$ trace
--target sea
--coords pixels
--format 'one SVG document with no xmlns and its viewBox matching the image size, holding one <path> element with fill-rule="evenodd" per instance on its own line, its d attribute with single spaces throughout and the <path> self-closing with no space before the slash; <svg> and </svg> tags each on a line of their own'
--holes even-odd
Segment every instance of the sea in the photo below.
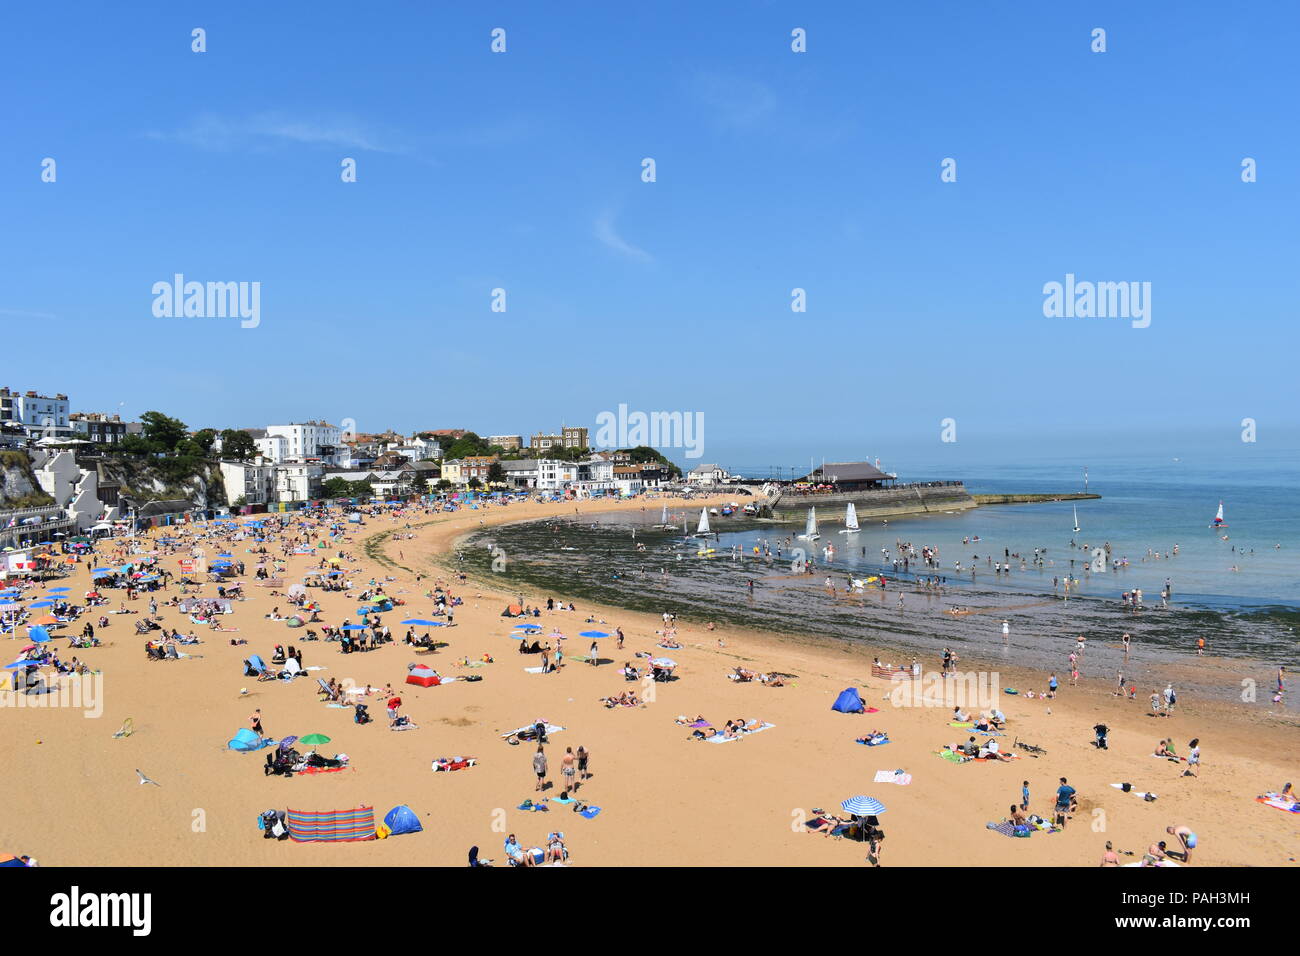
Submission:
<svg viewBox="0 0 1300 956">
<path fill-rule="evenodd" d="M 844 534 L 844 511 L 818 512 L 820 538 L 811 543 L 799 538 L 805 523 L 710 515 L 714 539 L 695 538 L 700 509 L 678 500 L 669 507 L 675 530 L 657 530 L 662 506 L 654 500 L 631 503 L 627 511 L 502 527 L 471 537 L 461 558 L 485 571 L 492 566 L 489 545 L 507 556 L 508 573 L 546 593 L 580 595 L 598 603 L 775 631 L 862 641 L 927 658 L 950 646 L 965 653 L 1014 659 L 1017 664 L 1058 670 L 1080 632 L 1109 651 L 1091 654 L 1094 671 L 1114 667 L 1153 680 L 1159 664 L 1187 658 L 1199 636 L 1216 659 L 1235 659 L 1252 677 L 1266 684 L 1279 663 L 1293 663 L 1300 648 L 1300 511 L 1295 492 L 1300 456 L 1278 453 L 1247 458 L 1140 455 L 1094 456 L 1087 466 L 1086 490 L 1100 499 L 987 506 L 965 511 L 864 520 L 858 534 Z M 899 480 L 962 479 L 973 494 L 1033 494 L 1083 492 L 1086 478 L 1076 460 L 1039 458 L 1033 462 L 969 464 L 957 476 L 940 464 L 918 463 Z M 938 549 L 938 568 L 894 565 L 905 545 Z M 1206 679 L 1204 691 L 1226 699 L 1238 694 L 1237 680 Z M 1095 549 L 1106 549 L 1122 567 L 1093 572 Z M 1118 637 L 1132 633 L 1133 659 L 1117 657 Z M 1144 609 L 1136 614 L 1121 601 L 1136 589 L 1142 590 Z M 1211 527 L 1222 500 L 1226 527 Z M 852 580 L 884 579 L 855 592 Z M 1008 573 L 995 574 L 992 562 L 1009 563 Z M 1001 636 L 1001 621 L 1010 621 L 1010 638 Z M 1167 584 L 1172 594 L 1166 606 L 1159 596 Z"/>
</svg>

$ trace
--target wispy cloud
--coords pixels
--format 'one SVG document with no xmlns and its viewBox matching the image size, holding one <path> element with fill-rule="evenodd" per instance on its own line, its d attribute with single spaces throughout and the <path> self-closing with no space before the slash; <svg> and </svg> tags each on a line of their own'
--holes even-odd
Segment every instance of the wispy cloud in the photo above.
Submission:
<svg viewBox="0 0 1300 956">
<path fill-rule="evenodd" d="M 229 117 L 208 113 L 197 116 L 186 125 L 172 131 L 152 131 L 148 134 L 151 138 L 182 143 L 204 150 L 223 151 L 291 144 L 326 146 L 361 151 L 389 153 L 404 153 L 406 149 L 391 132 L 377 129 L 353 117 L 341 116 L 315 116 L 293 117 L 279 113 L 265 112 L 245 117 Z"/>
<path fill-rule="evenodd" d="M 734 75 L 714 72 L 698 72 L 689 81 L 689 90 L 693 96 L 714 112 L 718 121 L 723 125 L 738 128 L 751 127 L 770 115 L 778 105 L 777 96 L 769 87 L 761 82 Z"/>
<path fill-rule="evenodd" d="M 628 258 L 644 262 L 650 262 L 654 259 L 648 252 L 628 242 L 618 233 L 616 225 L 616 212 L 611 208 L 607 208 L 598 215 L 593 225 L 593 234 L 601 243 Z"/>
</svg>

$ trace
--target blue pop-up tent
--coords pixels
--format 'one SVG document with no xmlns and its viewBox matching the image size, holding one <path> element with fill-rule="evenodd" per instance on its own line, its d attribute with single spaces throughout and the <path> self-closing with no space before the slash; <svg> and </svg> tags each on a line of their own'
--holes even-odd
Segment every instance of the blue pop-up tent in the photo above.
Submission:
<svg viewBox="0 0 1300 956">
<path fill-rule="evenodd" d="M 384 818 L 384 822 L 393 835 L 420 832 L 423 828 L 416 814 L 407 805 L 400 805 L 393 808 Z"/>
<path fill-rule="evenodd" d="M 253 752 L 269 744 L 251 730 L 245 728 L 239 730 L 227 745 L 228 749 L 243 752 Z"/>
<path fill-rule="evenodd" d="M 259 655 L 251 655 L 248 660 L 250 665 L 254 671 L 260 674 L 265 672 L 267 669 L 265 662 Z"/>
<path fill-rule="evenodd" d="M 862 713 L 865 709 L 857 687 L 848 687 L 840 693 L 832 706 L 833 711 L 844 713 Z"/>
</svg>

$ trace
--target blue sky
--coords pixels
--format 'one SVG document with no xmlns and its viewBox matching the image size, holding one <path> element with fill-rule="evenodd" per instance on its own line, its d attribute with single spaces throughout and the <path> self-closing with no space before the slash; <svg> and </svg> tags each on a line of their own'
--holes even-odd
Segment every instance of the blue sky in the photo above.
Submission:
<svg viewBox="0 0 1300 956">
<path fill-rule="evenodd" d="M 1282 2 L 1249 5 L 1093 3 L 490 3 L 318 3 L 68 4 L 57 19 L 34 7 L 9 7 L 0 34 L 6 148 L 0 152 L 2 385 L 70 393 L 75 410 L 168 411 L 197 427 L 350 416 L 362 430 L 470 427 L 485 433 L 519 433 L 592 422 L 606 408 L 704 412 L 707 458 L 752 464 L 875 455 L 1016 454 L 1177 434 L 1233 444 L 1243 416 L 1260 421 L 1260 443 L 1295 434 L 1300 169 L 1295 100 L 1300 7 Z M 1133 330 L 1127 320 L 1044 318 L 1042 286 L 1069 273 L 1091 280 L 1152 283 L 1152 326 Z M 154 318 L 151 286 L 179 272 L 194 280 L 261 282 L 261 325 L 241 330 L 236 319 Z M 940 419 L 957 419 L 958 445 L 940 448 Z M 340 182 L 342 158 L 357 159 L 358 183 Z M 1259 182 L 1241 183 L 1242 158 L 1257 159 Z M 190 52 L 192 28 L 206 28 L 208 53 Z M 808 53 L 790 51 L 792 28 L 807 29 Z M 508 312 L 489 311 L 492 288 L 506 288 Z M 807 289 L 808 312 L 790 312 L 792 288 Z M 1107 30 L 1107 53 L 1090 52 L 1092 28 Z M 42 158 L 57 160 L 57 183 L 40 182 Z M 944 157 L 957 159 L 957 183 L 939 181 Z M 507 53 L 489 51 L 494 27 L 506 29 Z M 658 182 L 640 181 L 645 156 L 656 159 Z"/>
</svg>

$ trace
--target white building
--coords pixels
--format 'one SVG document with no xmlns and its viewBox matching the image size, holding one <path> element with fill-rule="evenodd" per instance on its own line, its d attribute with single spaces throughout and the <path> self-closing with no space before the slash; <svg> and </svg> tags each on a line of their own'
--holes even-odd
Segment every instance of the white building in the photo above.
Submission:
<svg viewBox="0 0 1300 956">
<path fill-rule="evenodd" d="M 342 430 L 321 420 L 283 425 L 268 425 L 266 431 L 267 448 L 283 456 L 279 458 L 272 458 L 273 461 L 296 461 L 319 460 L 333 462 L 342 440 Z M 283 445 L 272 440 L 283 439 Z"/>
<path fill-rule="evenodd" d="M 557 460 L 539 459 L 537 463 L 538 468 L 536 487 L 540 490 L 560 491 L 568 487 L 578 480 L 578 471 L 579 467 L 576 463 Z"/>
<path fill-rule="evenodd" d="M 52 397 L 38 395 L 34 390 L 19 394 L 5 389 L 7 400 L 4 405 L 11 420 L 23 426 L 30 437 L 64 437 L 72 433 L 69 423 L 70 404 L 67 395 L 59 394 Z"/>
<path fill-rule="evenodd" d="M 235 461 L 221 460 L 219 464 L 225 489 L 226 504 L 231 507 L 242 497 L 246 505 L 264 505 L 274 500 L 275 488 L 274 465 L 264 459 L 249 461 Z"/>
<path fill-rule="evenodd" d="M 708 485 L 721 484 L 730 480 L 731 476 L 727 471 L 717 464 L 702 464 L 691 470 L 686 476 L 685 480 L 688 485 Z"/>
<path fill-rule="evenodd" d="M 314 500 L 321 498 L 324 470 L 321 464 L 300 462 L 276 463 L 273 469 L 274 478 L 273 488 L 275 500 L 281 502 L 294 502 Z"/>
<path fill-rule="evenodd" d="M 289 446 L 288 439 L 282 436 L 271 436 L 267 436 L 254 439 L 254 443 L 257 447 L 259 456 L 275 464 L 286 461 L 289 457 Z"/>
</svg>

